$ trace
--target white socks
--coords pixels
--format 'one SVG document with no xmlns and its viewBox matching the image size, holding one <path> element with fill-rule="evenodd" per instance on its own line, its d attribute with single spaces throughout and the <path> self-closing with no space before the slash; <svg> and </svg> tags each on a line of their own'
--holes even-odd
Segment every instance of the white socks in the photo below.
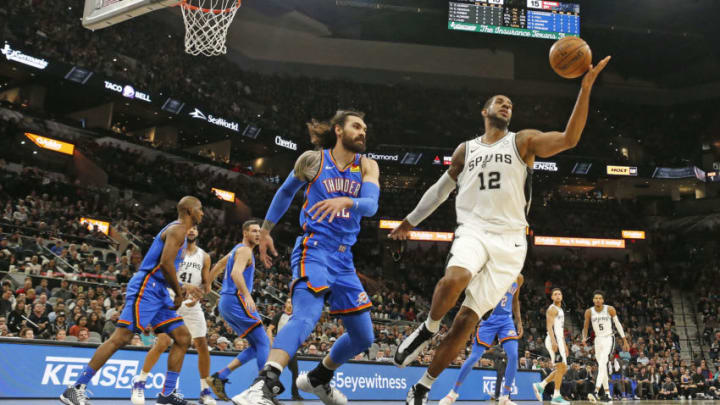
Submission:
<svg viewBox="0 0 720 405">
<path fill-rule="evenodd" d="M 421 378 L 418 383 L 430 389 L 437 378 L 429 375 L 427 371 L 426 371 Z"/>
<path fill-rule="evenodd" d="M 547 382 L 543 380 L 543 381 L 540 382 L 541 387 L 544 389 L 548 383 Z"/>
<path fill-rule="evenodd" d="M 145 382 L 147 380 L 148 374 L 147 372 L 141 371 L 141 372 L 138 377 L 138 380 L 142 382 Z"/>
<path fill-rule="evenodd" d="M 560 390 L 558 390 L 557 387 L 554 391 L 553 397 L 560 397 L 561 395 Z"/>
<path fill-rule="evenodd" d="M 425 320 L 425 325 L 428 330 L 433 333 L 438 333 L 441 321 L 442 320 L 433 321 L 429 315 L 426 321 Z"/>
<path fill-rule="evenodd" d="M 204 389 L 209 389 L 210 387 L 205 378 L 201 378 L 200 381 L 201 387 L 201 391 L 206 390 Z"/>
</svg>

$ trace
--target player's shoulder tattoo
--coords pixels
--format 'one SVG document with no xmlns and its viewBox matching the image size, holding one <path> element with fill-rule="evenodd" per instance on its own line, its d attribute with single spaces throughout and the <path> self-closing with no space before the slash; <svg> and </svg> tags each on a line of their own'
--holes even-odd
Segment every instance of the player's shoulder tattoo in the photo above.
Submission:
<svg viewBox="0 0 720 405">
<path fill-rule="evenodd" d="M 294 168 L 295 176 L 299 179 L 305 181 L 310 181 L 315 178 L 319 171 L 322 158 L 322 150 L 314 150 L 310 151 L 306 151 L 296 160 Z"/>
</svg>

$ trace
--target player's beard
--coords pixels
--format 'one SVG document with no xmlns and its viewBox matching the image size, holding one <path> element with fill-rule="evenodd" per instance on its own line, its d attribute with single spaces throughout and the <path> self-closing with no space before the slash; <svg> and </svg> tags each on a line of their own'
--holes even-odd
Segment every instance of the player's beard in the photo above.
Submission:
<svg viewBox="0 0 720 405">
<path fill-rule="evenodd" d="M 499 129 L 503 131 L 507 131 L 509 124 L 510 120 L 506 120 L 500 117 L 499 117 L 496 112 L 494 115 L 488 115 L 487 117 L 489 122 L 491 126 Z"/>
<path fill-rule="evenodd" d="M 341 141 L 344 148 L 352 152 L 357 153 L 364 153 L 366 149 L 366 143 L 358 143 L 354 142 L 353 138 L 346 136 L 342 136 Z"/>
<path fill-rule="evenodd" d="M 186 238 L 187 243 L 190 244 L 194 244 L 196 242 L 197 238 L 196 236 L 195 238 L 189 239 L 191 238 Z"/>
</svg>

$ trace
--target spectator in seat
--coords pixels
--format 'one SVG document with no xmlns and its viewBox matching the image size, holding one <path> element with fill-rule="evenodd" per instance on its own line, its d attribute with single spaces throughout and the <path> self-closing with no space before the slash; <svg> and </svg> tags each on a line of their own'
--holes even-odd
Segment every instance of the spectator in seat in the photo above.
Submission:
<svg viewBox="0 0 720 405">
<path fill-rule="evenodd" d="M 665 376 L 665 381 L 662 386 L 659 393 L 658 399 L 667 400 L 676 400 L 678 397 L 678 389 L 669 376 Z"/>
</svg>

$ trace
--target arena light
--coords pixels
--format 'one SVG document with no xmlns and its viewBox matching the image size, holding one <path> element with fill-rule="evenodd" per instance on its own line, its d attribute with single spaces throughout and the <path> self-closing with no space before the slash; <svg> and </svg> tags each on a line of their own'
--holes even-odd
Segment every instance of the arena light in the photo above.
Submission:
<svg viewBox="0 0 720 405">
<path fill-rule="evenodd" d="M 622 237 L 625 239 L 645 239 L 646 237 L 645 231 L 629 230 L 622 230 Z"/>
<path fill-rule="evenodd" d="M 382 219 L 384 220 L 380 220 L 380 226 L 379 224 L 380 229 L 393 229 L 400 225 L 402 221 L 396 220 L 386 220 Z"/>
<path fill-rule="evenodd" d="M 638 172 L 637 167 L 625 166 L 618 166 L 608 165 L 607 168 L 607 175 L 630 176 L 637 176 Z"/>
<path fill-rule="evenodd" d="M 535 236 L 534 242 L 536 246 L 548 246 L 571 247 L 596 248 L 625 248 L 625 239 L 606 239 L 584 238 L 556 236 Z"/>
<path fill-rule="evenodd" d="M 418 241 L 430 241 L 447 242 L 451 242 L 454 238 L 454 233 L 450 232 L 421 231 L 414 231 L 414 230 L 410 232 L 408 239 Z"/>
<path fill-rule="evenodd" d="M 212 188 L 211 191 L 215 194 L 218 199 L 225 201 L 234 203 L 235 201 L 235 193 L 229 191 L 216 188 Z"/>
<path fill-rule="evenodd" d="M 93 231 L 97 226 L 97 230 L 108 236 L 110 226 L 109 222 L 98 220 L 90 218 L 82 217 L 79 223 L 87 225 L 88 230 Z"/>
<path fill-rule="evenodd" d="M 69 155 L 73 156 L 74 152 L 74 146 L 73 144 L 34 134 L 27 132 L 24 135 L 28 138 L 39 147 L 50 150 Z"/>
<path fill-rule="evenodd" d="M 454 238 L 454 232 L 448 232 L 424 231 L 418 230 L 411 230 L 407 239 L 418 241 L 428 241 L 451 242 Z M 396 220 L 389 220 L 381 219 L 379 226 L 380 229 L 393 229 L 400 225 L 402 221 Z"/>
</svg>

